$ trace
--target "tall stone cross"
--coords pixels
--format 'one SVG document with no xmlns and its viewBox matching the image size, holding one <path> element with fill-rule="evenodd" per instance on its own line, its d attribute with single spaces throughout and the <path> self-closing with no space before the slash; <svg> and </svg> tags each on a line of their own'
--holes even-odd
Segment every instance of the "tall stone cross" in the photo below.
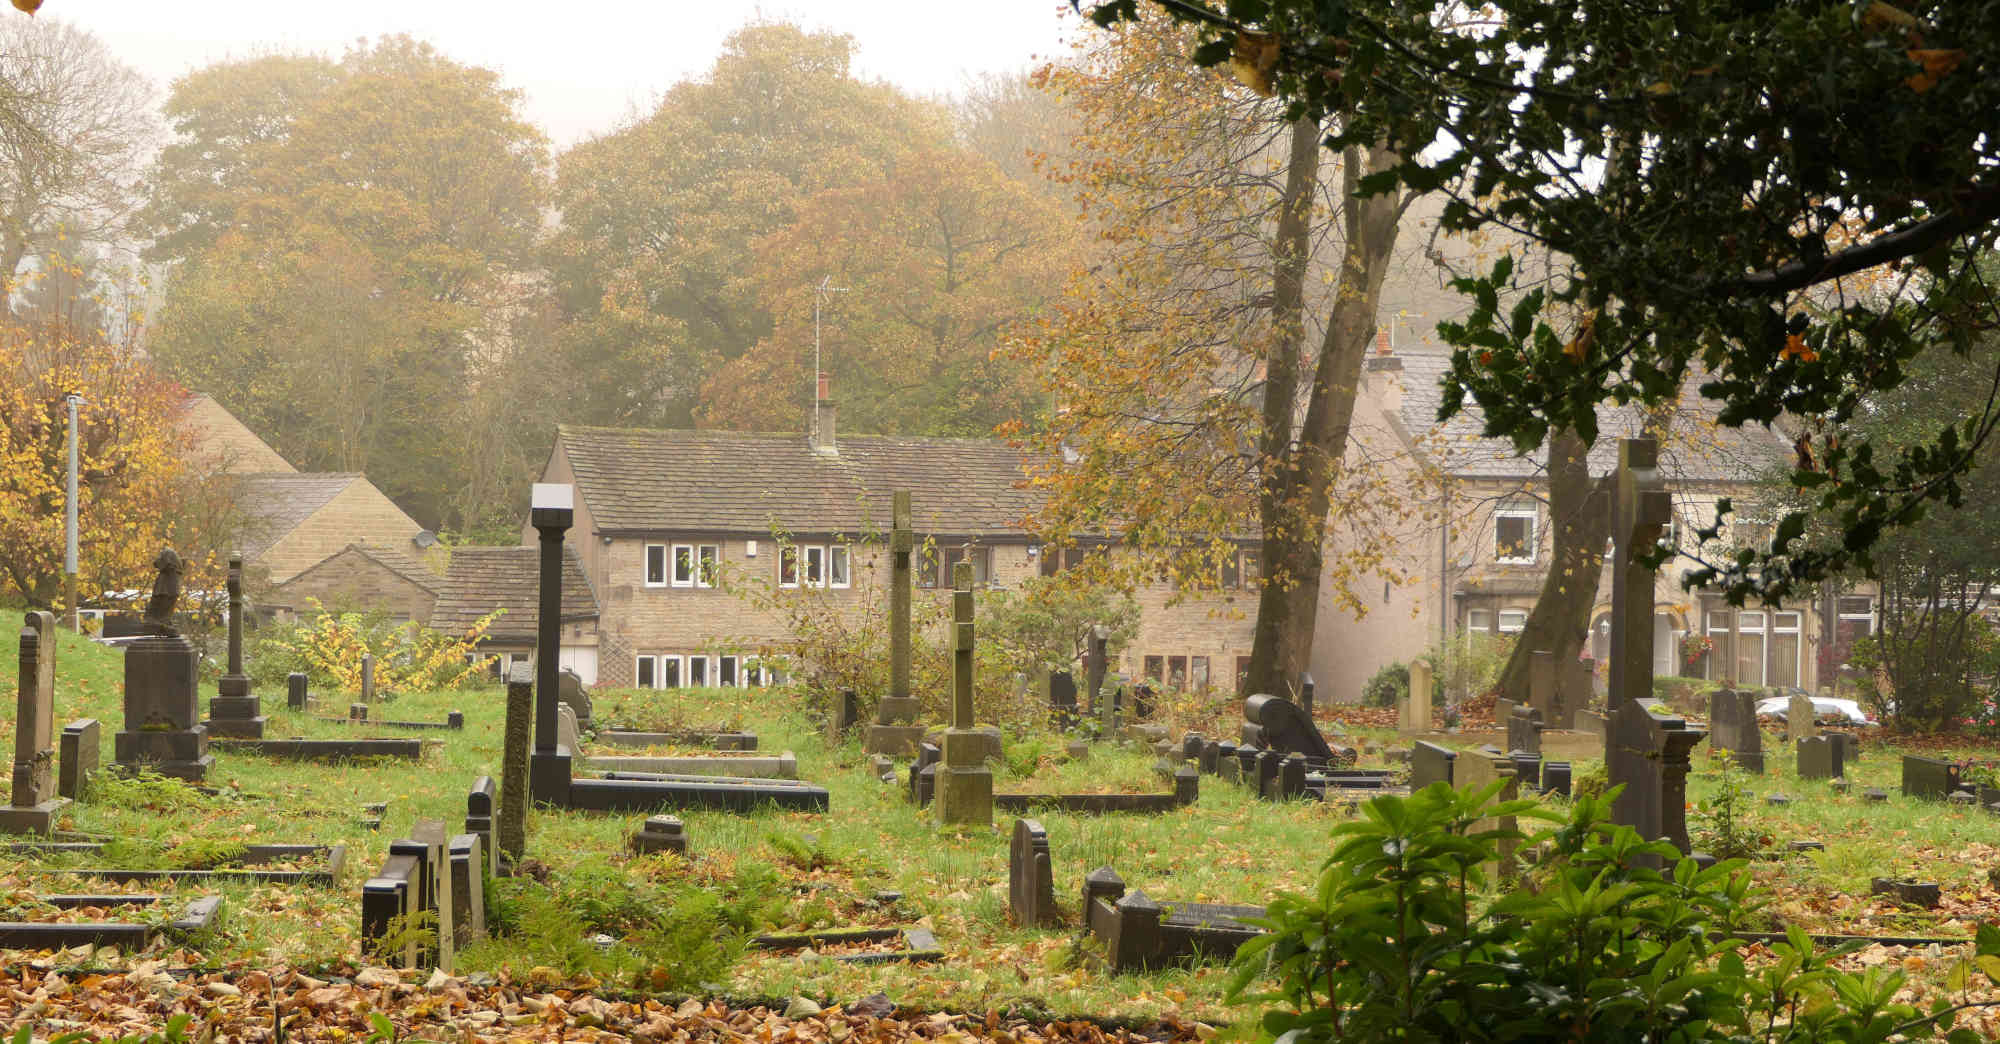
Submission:
<svg viewBox="0 0 2000 1044">
<path fill-rule="evenodd" d="M 228 594 L 227 672 L 218 680 L 217 694 L 210 702 L 210 717 L 206 724 L 210 735 L 237 738 L 262 738 L 266 719 L 261 714 L 261 698 L 252 693 L 251 680 L 243 669 L 243 635 L 246 604 L 243 593 L 243 558 L 241 552 L 233 552 L 230 557 L 226 586 Z"/>
<path fill-rule="evenodd" d="M 975 640 L 972 564 L 963 560 L 954 566 L 953 615 L 951 629 L 952 675 L 952 721 L 944 736 L 943 761 L 936 774 L 934 803 L 941 825 L 991 826 L 993 810 L 993 779 L 984 762 L 987 748 L 976 728 L 973 698 Z"/>
<path fill-rule="evenodd" d="M 1614 501 L 1612 579 L 1613 624 L 1611 631 L 1608 710 L 1615 714 L 1626 700 L 1646 701 L 1652 698 L 1653 622 L 1655 603 L 1655 571 L 1636 560 L 1655 545 L 1671 516 L 1671 498 L 1658 471 L 1658 442 L 1649 438 L 1620 439 Z"/>
<path fill-rule="evenodd" d="M 890 679 L 888 692 L 879 700 L 875 718 L 864 733 L 864 753 L 894 756 L 914 755 L 923 741 L 924 729 L 915 724 L 921 702 L 910 695 L 911 621 L 913 590 L 912 558 L 915 547 L 909 490 L 895 490 L 892 496 L 892 527 L 890 538 L 891 576 L 889 606 Z"/>
</svg>

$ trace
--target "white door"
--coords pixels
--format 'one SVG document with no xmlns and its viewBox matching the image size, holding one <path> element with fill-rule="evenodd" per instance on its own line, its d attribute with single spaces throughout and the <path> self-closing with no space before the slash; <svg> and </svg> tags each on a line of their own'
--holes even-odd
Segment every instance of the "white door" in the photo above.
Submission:
<svg viewBox="0 0 2000 1044">
<path fill-rule="evenodd" d="M 580 677 L 585 685 L 594 685 L 597 681 L 597 648 L 593 646 L 562 646 L 560 654 L 560 663 L 563 668 L 574 672 Z"/>
</svg>

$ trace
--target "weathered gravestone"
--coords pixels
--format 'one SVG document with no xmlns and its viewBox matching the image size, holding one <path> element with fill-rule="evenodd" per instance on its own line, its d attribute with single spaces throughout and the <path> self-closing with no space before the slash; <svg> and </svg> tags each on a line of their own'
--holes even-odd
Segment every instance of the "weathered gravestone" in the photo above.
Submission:
<svg viewBox="0 0 2000 1044">
<path fill-rule="evenodd" d="M 1047 832 L 1037 820 L 1016 819 L 1010 845 L 1009 876 L 1009 911 L 1016 924 L 1025 927 L 1055 926 L 1062 922 L 1055 903 L 1052 866 Z"/>
<path fill-rule="evenodd" d="M 1411 663 L 1409 669 L 1409 691 L 1399 703 L 1399 729 L 1406 734 L 1422 734 L 1432 731 L 1433 694 L 1434 684 L 1432 669 L 1427 660 L 1416 660 Z"/>
<path fill-rule="evenodd" d="M 100 723 L 95 719 L 84 719 L 66 724 L 62 734 L 59 764 L 58 795 L 69 800 L 83 800 L 90 784 L 100 765 Z"/>
<path fill-rule="evenodd" d="M 559 673 L 558 690 L 558 701 L 570 709 L 578 727 L 589 728 L 592 720 L 592 703 L 586 687 L 580 675 L 573 670 L 566 668 Z"/>
<path fill-rule="evenodd" d="M 1797 774 L 1802 779 L 1826 779 L 1844 777 L 1843 746 L 1826 736 L 1813 736 L 1800 740 L 1797 747 Z"/>
<path fill-rule="evenodd" d="M 1905 796 L 1941 800 L 1962 788 L 1958 766 L 1950 762 L 1913 755 L 1904 755 L 1902 763 L 1902 788 Z"/>
<path fill-rule="evenodd" d="M 374 703 L 376 695 L 375 672 L 375 660 L 372 654 L 364 653 L 361 660 L 360 679 L 360 699 L 363 704 Z"/>
<path fill-rule="evenodd" d="M 636 854 L 646 854 L 667 851 L 686 857 L 688 848 L 688 841 L 683 821 L 676 816 L 666 815 L 655 815 L 645 820 L 640 831 L 630 838 L 628 846 Z"/>
<path fill-rule="evenodd" d="M 892 495 L 892 528 L 890 536 L 891 578 L 889 604 L 890 679 L 888 692 L 878 703 L 875 720 L 864 732 L 863 753 L 900 757 L 914 754 L 923 740 L 924 728 L 914 723 L 921 704 L 910 693 L 911 649 L 912 555 L 915 545 L 911 519 L 911 498 L 908 490 L 895 490 Z"/>
<path fill-rule="evenodd" d="M 1555 656 L 1552 650 L 1533 650 L 1530 655 L 1528 706 L 1538 713 L 1542 722 L 1558 728 L 1567 721 L 1559 697 Z"/>
<path fill-rule="evenodd" d="M 557 720 L 557 743 L 559 748 L 568 751 L 574 756 L 580 756 L 579 727 L 575 713 L 569 705 L 559 703 L 556 708 Z"/>
<path fill-rule="evenodd" d="M 1078 719 L 1077 687 L 1073 676 L 1067 671 L 1052 671 L 1048 683 L 1050 718 L 1051 726 L 1059 730 L 1068 730 L 1074 727 Z"/>
<path fill-rule="evenodd" d="M 1465 751 L 1455 760 L 1453 785 L 1461 790 L 1478 791 L 1497 783 L 1504 784 L 1493 800 L 1503 802 L 1513 800 L 1519 796 L 1519 785 L 1516 778 L 1514 761 L 1506 755 L 1488 750 Z M 1488 866 L 1502 878 L 1512 877 L 1516 868 L 1515 852 L 1519 841 L 1508 839 L 1500 842 L 1498 864 Z M 1474 833 L 1491 830 L 1514 830 L 1518 828 L 1517 818 L 1510 815 L 1480 819 L 1471 828 Z"/>
<path fill-rule="evenodd" d="M 500 871 L 499 855 L 495 843 L 495 820 L 497 787 L 492 777 L 483 775 L 476 779 L 468 794 L 464 832 L 479 837 L 486 858 L 489 876 L 498 876 Z"/>
<path fill-rule="evenodd" d="M 303 672 L 293 672 L 287 675 L 287 706 L 289 710 L 305 712 L 309 705 L 309 677 Z"/>
<path fill-rule="evenodd" d="M 1711 747 L 1717 752 L 1725 754 L 1739 767 L 1757 774 L 1763 774 L 1765 769 L 1763 739 L 1755 713 L 1756 694 L 1749 690 L 1717 689 L 1710 694 Z"/>
<path fill-rule="evenodd" d="M 1263 748 L 1283 754 L 1296 752 L 1325 763 L 1352 763 L 1355 752 L 1346 749 L 1344 757 L 1338 756 L 1315 725 L 1297 705 L 1282 697 L 1266 695 L 1254 695 L 1245 700 L 1242 739 L 1244 744 Z"/>
<path fill-rule="evenodd" d="M 1454 768 L 1457 752 L 1437 744 L 1426 741 L 1417 741 L 1411 750 L 1410 759 L 1411 772 L 1410 785 L 1413 791 L 1424 789 L 1434 783 L 1441 782 L 1451 786 L 1454 782 Z"/>
<path fill-rule="evenodd" d="M 1507 748 L 1509 753 L 1533 755 L 1538 759 L 1542 751 L 1543 713 L 1532 706 L 1516 706 L 1505 721 L 1507 732 Z"/>
<path fill-rule="evenodd" d="M 991 826 L 993 811 L 993 777 L 985 762 L 987 739 L 977 733 L 973 701 L 975 641 L 973 574 L 971 562 L 960 561 L 954 565 L 953 621 L 951 630 L 953 675 L 952 726 L 944 736 L 942 765 L 938 772 L 934 802 L 940 824 Z"/>
<path fill-rule="evenodd" d="M 1084 694 L 1091 716 L 1101 720 L 1108 714 L 1115 716 L 1115 709 L 1108 709 L 1102 705 L 1106 701 L 1103 692 L 1109 665 L 1108 648 L 1108 630 L 1100 625 L 1093 626 L 1087 636 L 1083 661 L 1085 690 Z"/>
<path fill-rule="evenodd" d="M 263 737 L 266 718 L 261 713 L 261 699 L 252 692 L 252 684 L 243 667 L 243 637 L 245 606 L 243 591 L 243 560 L 240 552 L 233 552 L 230 557 L 226 584 L 228 593 L 228 670 L 218 681 L 216 695 L 210 700 L 210 714 L 206 726 L 211 737 L 258 739 Z"/>
<path fill-rule="evenodd" d="M 1299 705 L 1307 720 L 1312 720 L 1315 712 L 1315 683 L 1310 673 L 1301 673 L 1299 692 Z"/>
<path fill-rule="evenodd" d="M 0 810 L 0 830 L 19 833 L 50 833 L 57 815 L 70 801 L 55 794 L 53 734 L 54 624 L 52 613 L 31 612 L 19 638 L 19 679 L 14 760 L 12 765 L 10 806 Z"/>
<path fill-rule="evenodd" d="M 1811 698 L 1802 693 L 1795 693 L 1790 698 L 1787 710 L 1786 726 L 1788 742 L 1796 743 L 1806 738 L 1819 735 L 1813 702 Z"/>
<path fill-rule="evenodd" d="M 485 937 L 485 902 L 483 892 L 484 877 L 482 870 L 486 858 L 482 840 L 478 835 L 467 833 L 452 836 L 447 845 L 447 857 L 449 861 L 449 889 L 455 944 L 458 949 L 469 946 Z"/>
<path fill-rule="evenodd" d="M 177 554 L 168 548 L 154 561 L 158 574 L 145 614 L 146 633 L 126 646 L 124 657 L 124 729 L 114 736 L 114 757 L 120 771 L 130 774 L 146 770 L 196 783 L 204 779 L 214 763 L 213 755 L 208 752 L 208 731 L 199 719 L 198 654 L 190 642 L 173 628 L 170 622 L 179 593 L 183 566 Z"/>
<path fill-rule="evenodd" d="M 1671 500 L 1657 469 L 1658 448 L 1656 440 L 1620 439 L 1614 506 L 1612 571 L 1613 577 L 1609 717 L 1606 734 L 1606 764 L 1611 783 L 1624 788 L 1612 805 L 1613 822 L 1633 827 L 1645 840 L 1667 839 L 1685 854 L 1690 851 L 1685 819 L 1686 781 L 1692 747 L 1708 735 L 1704 730 L 1690 729 L 1682 719 L 1653 712 L 1646 707 L 1652 696 L 1655 573 L 1640 560 L 1641 551 L 1654 547 L 1672 511 Z"/>
<path fill-rule="evenodd" d="M 1574 723 L 1578 715 L 1591 705 L 1595 680 L 1595 659 L 1583 657 L 1563 663 L 1557 671 L 1559 715 L 1553 723 L 1556 728 L 1579 728 Z"/>
</svg>

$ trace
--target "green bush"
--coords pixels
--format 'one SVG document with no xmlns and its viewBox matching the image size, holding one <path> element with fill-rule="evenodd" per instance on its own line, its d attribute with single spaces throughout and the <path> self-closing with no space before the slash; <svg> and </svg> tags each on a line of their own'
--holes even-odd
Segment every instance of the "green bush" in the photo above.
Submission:
<svg viewBox="0 0 2000 1044">
<path fill-rule="evenodd" d="M 1565 819 L 1529 801 L 1496 802 L 1499 784 L 1475 794 L 1437 784 L 1409 797 L 1381 796 L 1364 805 L 1363 818 L 1334 828 L 1335 847 L 1311 893 L 1279 895 L 1266 911 L 1268 933 L 1246 944 L 1236 958 L 1229 999 L 1267 1005 L 1256 1032 L 1287 1044 L 1345 1041 L 1881 1041 L 1916 1037 L 1949 1027 L 1954 1013 L 1945 999 L 1926 1013 L 1894 999 L 1904 980 L 1901 970 L 1839 971 L 1797 930 L 1752 972 L 1728 934 L 1763 901 L 1741 861 L 1727 860 L 1703 871 L 1664 842 L 1644 842 L 1632 828 L 1610 824 L 1608 798 L 1579 797 Z M 1557 828 L 1529 840 L 1539 856 L 1527 880 L 1490 895 L 1487 869 L 1521 833 L 1486 826 L 1508 815 L 1555 821 Z M 1983 968 L 2000 969 L 2000 928 L 1981 926 L 1977 941 Z M 1977 1040 L 1967 1029 L 1949 1039 Z"/>
<path fill-rule="evenodd" d="M 1600 797 L 1609 789 L 1610 783 L 1607 766 L 1601 762 L 1593 762 L 1589 767 L 1574 773 L 1571 784 L 1571 796 L 1573 800 Z"/>
<path fill-rule="evenodd" d="M 1407 663 L 1397 662 L 1386 665 L 1377 671 L 1364 686 L 1362 692 L 1362 701 L 1365 706 L 1376 707 L 1396 707 L 1409 692 L 1410 680 L 1410 667 Z M 1434 705 L 1442 704 L 1445 690 L 1442 678 L 1434 673 L 1432 699 Z"/>
</svg>

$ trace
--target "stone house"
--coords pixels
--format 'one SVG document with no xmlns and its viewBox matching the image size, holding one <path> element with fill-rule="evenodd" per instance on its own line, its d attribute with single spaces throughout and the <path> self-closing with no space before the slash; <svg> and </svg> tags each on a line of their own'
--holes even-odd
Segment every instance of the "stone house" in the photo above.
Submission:
<svg viewBox="0 0 2000 1044">
<path fill-rule="evenodd" d="M 1543 452 L 1522 456 L 1504 441 L 1482 437 L 1478 416 L 1465 412 L 1442 426 L 1435 421 L 1448 356 L 1434 352 L 1392 352 L 1385 334 L 1367 365 L 1356 408 L 1354 438 L 1400 475 L 1398 483 L 1427 507 L 1406 520 L 1395 541 L 1407 583 L 1385 584 L 1362 618 L 1336 608 L 1324 592 L 1312 661 L 1314 678 L 1337 700 L 1358 700 L 1362 686 L 1381 666 L 1422 656 L 1425 650 L 1478 633 L 1503 635 L 1520 631 L 1540 594 L 1553 545 Z M 1696 566 L 1684 555 L 1695 546 L 1693 530 L 1712 524 L 1717 499 L 1730 496 L 1740 509 L 1755 500 L 1761 479 L 1788 464 L 1790 439 L 1765 427 L 1724 428 L 1709 422 L 1696 395 L 1685 396 L 1662 447 L 1662 468 L 1676 505 L 1669 538 L 1685 553 L 1661 570 L 1655 596 L 1655 674 L 1693 674 L 1753 687 L 1817 687 L 1820 636 L 1873 627 L 1867 597 L 1851 594 L 1819 604 L 1731 609 L 1715 593 L 1684 590 L 1680 578 Z M 1617 438 L 1641 432 L 1638 411 L 1605 409 L 1600 412 L 1600 436 L 1588 455 L 1593 477 L 1615 469 Z M 1610 576 L 1605 573 L 1596 592 L 1587 652 L 1601 663 L 1608 659 Z M 1736 542 L 1768 539 L 1769 523 L 1752 515 L 1737 517 L 1722 536 Z M 1709 638 L 1714 653 L 1687 659 L 1700 645 L 1683 641 L 1690 635 Z"/>
<path fill-rule="evenodd" d="M 500 609 L 501 615 L 490 624 L 479 647 L 483 653 L 494 656 L 496 677 L 505 677 L 506 670 L 517 660 L 532 660 L 539 616 L 538 546 L 482 547 L 461 546 L 450 549 L 446 571 L 439 584 L 428 624 L 432 629 L 452 635 L 465 635 L 483 617 Z M 599 606 L 594 588 L 582 568 L 574 543 L 566 548 L 563 579 L 560 654 L 561 666 L 576 671 L 588 684 L 597 681 Z"/>
<path fill-rule="evenodd" d="M 755 684 L 781 661 L 792 640 L 782 613 L 755 591 L 801 590 L 858 612 L 889 583 L 885 546 L 893 490 L 912 492 L 919 592 L 948 587 L 953 564 L 970 560 L 980 587 L 1003 589 L 1065 566 L 1022 525 L 1038 496 L 1025 487 L 1020 453 L 998 440 L 836 434 L 833 403 L 823 401 L 812 435 L 562 426 L 540 481 L 575 485 L 576 522 L 568 537 L 602 609 L 597 623 L 595 680 L 606 684 L 658 687 Z M 1187 687 L 1224 687 L 1249 653 L 1252 621 L 1231 599 L 1244 591 L 1167 605 L 1175 593 L 1162 586 L 1138 592 L 1143 622 L 1119 669 Z M 1254 611 L 1254 596 L 1239 607 Z"/>
</svg>

